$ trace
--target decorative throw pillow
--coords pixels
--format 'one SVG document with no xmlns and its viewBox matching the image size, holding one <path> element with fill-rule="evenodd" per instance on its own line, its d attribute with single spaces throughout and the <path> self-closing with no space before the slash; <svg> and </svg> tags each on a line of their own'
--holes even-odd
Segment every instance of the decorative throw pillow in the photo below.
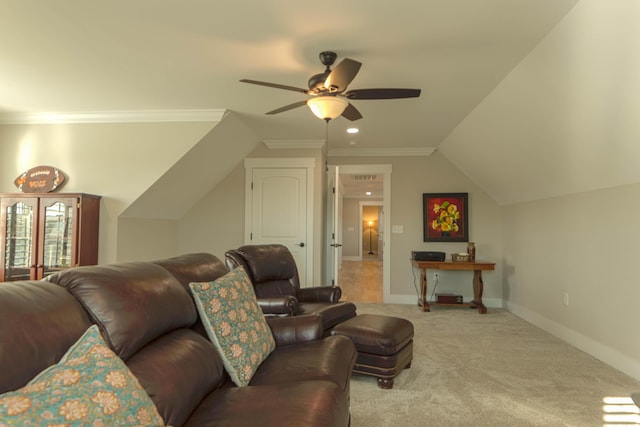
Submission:
<svg viewBox="0 0 640 427">
<path fill-rule="evenodd" d="M 252 284 L 243 267 L 239 267 L 212 282 L 194 282 L 189 285 L 193 293 L 195 302 L 203 324 L 209 337 L 221 354 L 224 365 L 232 380 L 238 387 L 246 386 L 250 381 L 258 367 L 275 348 L 275 340 L 261 310 L 258 305 Z"/>
<path fill-rule="evenodd" d="M 121 359 L 107 346 L 96 325 L 92 325 L 74 345 L 68 350 L 59 363 L 44 370 L 21 389 L 0 395 L 0 427 L 9 426 L 50 426 L 55 425 L 74 426 L 97 425 L 131 425 L 160 426 L 164 423 L 151 399 Z"/>
</svg>

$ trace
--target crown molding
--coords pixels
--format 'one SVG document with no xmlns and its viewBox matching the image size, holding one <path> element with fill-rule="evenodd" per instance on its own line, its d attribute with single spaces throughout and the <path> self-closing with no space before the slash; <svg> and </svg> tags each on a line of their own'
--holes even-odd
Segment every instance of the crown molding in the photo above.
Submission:
<svg viewBox="0 0 640 427">
<path fill-rule="evenodd" d="M 330 149 L 328 153 L 328 157 L 383 157 L 406 156 L 427 156 L 431 154 L 435 151 L 436 147 L 400 147 L 396 148 L 363 148 L 341 149 Z"/>
<path fill-rule="evenodd" d="M 212 109 L 210 110 L 152 110 L 118 111 L 76 112 L 34 113 L 8 113 L 0 114 L 0 124 L 66 124 L 89 123 L 129 123 L 152 122 L 220 122 L 228 111 L 224 109 Z"/>
<path fill-rule="evenodd" d="M 302 139 L 298 140 L 263 140 L 263 143 L 270 149 L 318 149 L 323 147 L 325 143 L 325 139 Z"/>
<path fill-rule="evenodd" d="M 435 151 L 436 147 L 403 147 L 399 148 L 360 148 L 338 149 L 330 149 L 328 153 L 328 157 L 382 157 L 405 156 L 427 156 L 431 154 Z M 325 143 L 325 139 L 308 139 L 304 140 L 263 140 L 263 143 L 270 149 L 318 149 L 323 147 Z"/>
</svg>

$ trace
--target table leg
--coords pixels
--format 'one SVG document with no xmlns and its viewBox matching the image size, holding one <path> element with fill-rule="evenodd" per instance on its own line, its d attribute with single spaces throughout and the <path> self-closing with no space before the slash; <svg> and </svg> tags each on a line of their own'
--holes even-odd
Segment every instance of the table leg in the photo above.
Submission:
<svg viewBox="0 0 640 427">
<path fill-rule="evenodd" d="M 487 310 L 482 301 L 483 289 L 483 283 L 481 274 L 481 270 L 474 270 L 473 283 L 474 299 L 470 305 L 473 308 L 478 308 L 479 314 L 486 314 Z"/>
<path fill-rule="evenodd" d="M 420 306 L 422 306 L 423 312 L 430 312 L 430 306 L 427 300 L 427 286 L 426 269 L 421 269 L 420 283 L 421 285 L 420 296 L 418 304 Z"/>
</svg>

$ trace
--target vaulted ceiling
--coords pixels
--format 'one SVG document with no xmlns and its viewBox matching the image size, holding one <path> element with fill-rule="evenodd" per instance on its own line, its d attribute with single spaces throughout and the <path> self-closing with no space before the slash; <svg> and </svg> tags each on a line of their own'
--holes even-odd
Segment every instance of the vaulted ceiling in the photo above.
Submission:
<svg viewBox="0 0 640 427">
<path fill-rule="evenodd" d="M 0 0 L 0 124 L 15 121 L 24 113 L 232 110 L 264 140 L 324 140 L 326 127 L 305 106 L 273 116 L 263 113 L 306 98 L 303 94 L 238 82 L 242 77 L 304 88 L 309 76 L 323 71 L 318 52 L 328 50 L 364 63 L 349 89 L 385 87 L 421 88 L 423 94 L 416 99 L 352 101 L 365 118 L 352 123 L 342 117 L 328 124 L 330 148 L 358 150 L 436 148 L 499 202 L 505 204 L 640 181 L 637 162 L 639 128 L 635 123 L 640 88 L 638 2 L 634 0 L 423 0 L 384 2 L 361 0 L 314 3 L 289 0 L 216 2 L 204 0 L 170 1 L 151 0 L 96 2 L 69 0 L 55 2 Z M 361 133 L 348 135 L 345 128 L 356 125 Z"/>
</svg>

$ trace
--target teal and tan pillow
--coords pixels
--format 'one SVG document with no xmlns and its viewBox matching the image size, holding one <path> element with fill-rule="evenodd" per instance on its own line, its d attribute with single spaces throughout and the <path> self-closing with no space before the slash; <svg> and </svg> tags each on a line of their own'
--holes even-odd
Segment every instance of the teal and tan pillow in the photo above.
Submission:
<svg viewBox="0 0 640 427">
<path fill-rule="evenodd" d="M 251 281 L 242 267 L 238 267 L 227 274 L 212 282 L 194 282 L 189 285 L 192 291 L 200 317 L 210 339 L 221 354 L 225 368 L 235 384 L 239 386 L 247 386 L 258 367 L 275 348 L 275 341 L 261 309 L 258 305 Z"/>
<path fill-rule="evenodd" d="M 153 402 L 121 359 L 107 346 L 96 325 L 92 325 L 74 345 L 68 350 L 59 363 L 44 370 L 21 389 L 0 395 L 0 427 L 9 426 L 52 426 L 119 425 L 158 426 L 165 425 Z"/>
</svg>

